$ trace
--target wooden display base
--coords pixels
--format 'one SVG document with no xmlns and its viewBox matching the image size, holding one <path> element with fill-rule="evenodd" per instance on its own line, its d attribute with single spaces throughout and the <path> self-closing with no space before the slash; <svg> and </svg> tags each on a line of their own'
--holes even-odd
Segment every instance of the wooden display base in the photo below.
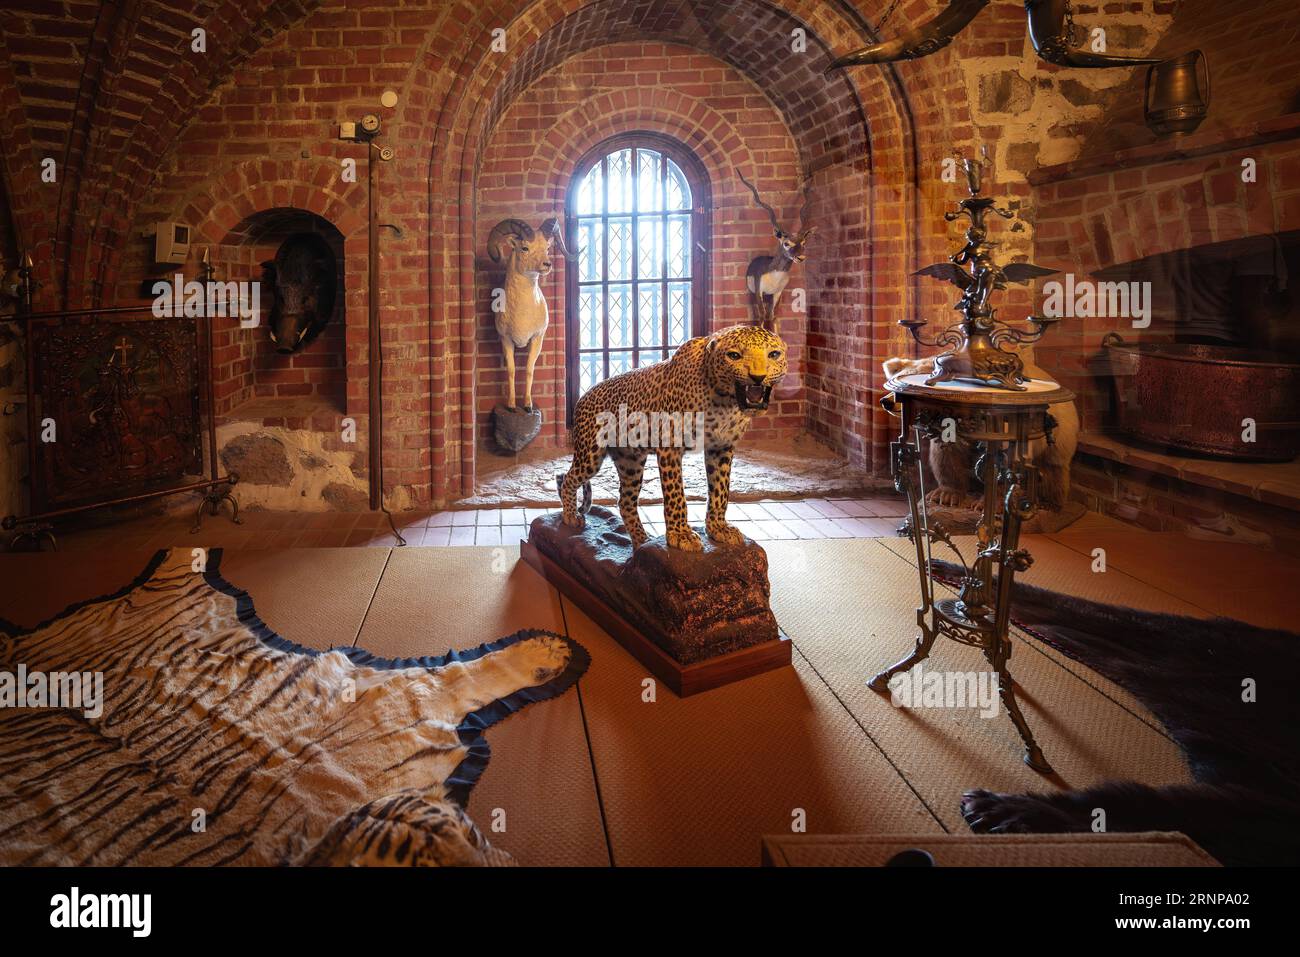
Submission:
<svg viewBox="0 0 1300 957">
<path fill-rule="evenodd" d="M 777 639 L 689 665 L 679 663 L 605 602 L 529 542 L 523 541 L 520 545 L 522 559 L 588 615 L 658 679 L 680 697 L 686 697 L 792 664 L 791 641 L 782 631 Z"/>
</svg>

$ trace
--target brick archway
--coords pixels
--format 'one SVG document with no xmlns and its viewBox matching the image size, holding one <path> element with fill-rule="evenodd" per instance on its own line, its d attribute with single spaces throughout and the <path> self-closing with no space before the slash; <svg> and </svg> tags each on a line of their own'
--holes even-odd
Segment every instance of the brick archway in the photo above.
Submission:
<svg viewBox="0 0 1300 957">
<path fill-rule="evenodd" d="M 798 108 L 811 101 L 806 91 L 829 86 L 819 75 L 832 56 L 872 39 L 863 22 L 824 0 L 794 0 L 743 5 L 746 10 L 760 10 L 767 26 L 722 36 L 681 11 L 702 9 L 696 0 L 646 0 L 626 22 L 636 38 L 691 45 L 736 66 L 761 87 L 785 117 L 801 148 L 801 166 L 826 180 L 837 196 L 837 230 L 861 257 L 854 273 L 903 292 L 875 303 L 872 281 L 865 281 L 860 304 L 848 302 L 840 291 L 818 306 L 823 312 L 848 310 L 849 321 L 825 320 L 820 335 L 837 364 L 827 379 L 837 387 L 828 400 L 837 406 L 819 426 L 823 434 L 842 431 L 851 435 L 846 452 L 866 468 L 872 466 L 873 374 L 878 344 L 866 320 L 891 330 L 907 310 L 915 255 L 915 170 L 910 112 L 898 86 L 887 82 L 880 70 L 838 75 L 829 85 L 843 91 L 824 112 L 831 121 L 802 122 Z M 513 98 L 541 72 L 597 44 L 609 44 L 614 4 L 594 3 L 577 9 L 562 0 L 539 0 L 520 11 L 504 29 L 518 56 L 509 57 L 490 51 L 492 23 L 487 15 L 468 21 L 453 45 L 432 43 L 425 53 L 425 62 L 455 61 L 457 74 L 435 112 L 424 95 L 400 112 L 402 122 L 420 123 L 437 130 L 430 154 L 430 216 L 448 223 L 442 239 L 435 235 L 430 252 L 430 276 L 457 276 L 458 282 L 432 284 L 431 331 L 435 343 L 443 333 L 457 345 L 433 353 L 435 366 L 442 362 L 449 388 L 431 396 L 433 424 L 446 438 L 433 437 L 435 486 L 453 492 L 473 488 L 476 404 L 474 366 L 475 312 L 473 243 L 478 229 L 473 205 L 479 164 L 494 121 Z M 771 62 L 772 45 L 788 43 L 793 29 L 803 30 L 812 56 L 796 83 L 777 82 Z M 847 115 L 857 121 L 848 138 L 826 134 Z M 707 4 L 713 20 L 742 4 Z M 827 277 L 827 284 L 841 288 L 853 280 L 842 272 Z M 876 214 L 885 200 L 890 204 L 884 230 Z M 852 351 L 868 352 L 866 369 Z"/>
<path fill-rule="evenodd" d="M 705 167 L 715 190 L 726 188 L 727 172 L 740 162 L 752 173 L 750 152 L 736 127 L 726 116 L 703 101 L 675 93 L 665 95 L 635 89 L 622 97 L 606 93 L 589 100 L 563 117 L 534 148 L 525 166 L 525 181 L 528 188 L 545 190 L 548 202 L 562 205 L 574 170 L 581 155 L 605 139 L 624 133 L 642 131 L 658 133 L 677 140 L 690 149 Z"/>
<path fill-rule="evenodd" d="M 252 160 L 231 166 L 207 180 L 176 205 L 175 216 L 191 224 L 202 241 L 219 244 L 242 222 L 262 210 L 289 207 L 302 209 L 326 219 L 350 242 L 365 240 L 365 197 L 362 183 L 342 183 L 340 165 L 333 161 L 275 160 Z"/>
<path fill-rule="evenodd" d="M 342 412 L 355 417 L 368 415 L 366 381 L 368 370 L 364 352 L 367 335 L 367 228 L 364 184 L 342 182 L 338 163 L 324 160 L 258 160 L 235 164 L 207 180 L 176 205 L 172 217 L 193 225 L 195 246 L 231 247 L 256 238 L 250 235 L 252 226 L 268 218 L 301 210 L 326 222 L 342 236 L 344 281 L 347 292 L 344 335 L 346 390 Z"/>
</svg>

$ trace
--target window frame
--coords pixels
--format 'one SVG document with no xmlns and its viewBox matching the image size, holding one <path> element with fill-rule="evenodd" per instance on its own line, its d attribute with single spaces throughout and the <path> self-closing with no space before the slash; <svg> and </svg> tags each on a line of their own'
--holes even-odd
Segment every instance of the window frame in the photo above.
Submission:
<svg viewBox="0 0 1300 957">
<path fill-rule="evenodd" d="M 705 166 L 690 149 L 672 137 L 650 132 L 636 132 L 616 135 L 603 140 L 585 153 L 574 169 L 565 198 L 565 242 L 574 252 L 574 260 L 565 265 L 565 297 L 566 424 L 571 427 L 581 384 L 581 372 L 579 352 L 579 271 L 577 263 L 578 236 L 576 203 L 578 191 L 588 173 L 608 155 L 623 149 L 646 149 L 661 153 L 674 162 L 685 176 L 692 195 L 691 216 L 691 287 L 692 297 L 689 339 L 706 335 L 710 287 L 711 215 L 711 185 Z M 608 316 L 602 319 L 604 335 L 604 351 L 608 353 Z M 609 286 L 608 261 L 602 263 L 602 285 Z M 610 215 L 606 209 L 601 218 L 607 220 Z"/>
</svg>

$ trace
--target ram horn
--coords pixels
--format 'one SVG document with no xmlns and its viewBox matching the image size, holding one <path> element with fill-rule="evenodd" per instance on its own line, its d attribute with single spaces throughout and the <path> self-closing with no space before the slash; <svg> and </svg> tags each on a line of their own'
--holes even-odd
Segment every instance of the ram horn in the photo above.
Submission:
<svg viewBox="0 0 1300 957">
<path fill-rule="evenodd" d="M 1154 64 L 1160 62 L 1159 58 L 1130 57 L 1101 54 L 1069 47 L 1064 24 L 1068 0 L 1029 0 L 1026 4 L 1030 39 L 1038 56 L 1047 62 L 1062 66 L 1088 68 L 1104 68 Z"/>
<path fill-rule="evenodd" d="M 552 217 L 545 220 L 540 224 L 539 232 L 543 235 L 554 241 L 562 255 L 567 260 L 574 258 L 567 249 L 564 238 L 564 230 L 557 218 Z"/>
<path fill-rule="evenodd" d="M 892 40 L 872 45 L 834 60 L 824 72 L 828 74 L 833 70 L 851 66 L 891 62 L 927 56 L 948 45 L 956 35 L 982 11 L 992 0 L 950 0 L 948 7 L 931 21 Z"/>
<path fill-rule="evenodd" d="M 487 242 L 489 255 L 493 261 L 498 263 L 502 261 L 502 253 L 501 246 L 508 236 L 514 236 L 525 241 L 532 239 L 535 234 L 531 226 L 522 220 L 513 218 L 501 221 L 491 230 Z"/>
</svg>

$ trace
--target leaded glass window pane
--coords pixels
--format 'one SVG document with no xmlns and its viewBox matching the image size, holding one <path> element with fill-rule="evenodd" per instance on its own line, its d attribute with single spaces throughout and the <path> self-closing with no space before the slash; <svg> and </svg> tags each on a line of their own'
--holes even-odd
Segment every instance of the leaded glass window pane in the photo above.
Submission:
<svg viewBox="0 0 1300 957">
<path fill-rule="evenodd" d="M 577 242 L 576 295 L 570 297 L 569 317 L 571 342 L 576 343 L 577 360 L 572 371 L 579 394 L 605 378 L 662 360 L 694 334 L 694 302 L 700 277 L 693 275 L 696 245 L 703 251 L 702 237 L 694 236 L 693 186 L 682 168 L 664 151 L 639 144 L 612 149 L 585 172 L 572 194 L 571 231 Z"/>
</svg>

